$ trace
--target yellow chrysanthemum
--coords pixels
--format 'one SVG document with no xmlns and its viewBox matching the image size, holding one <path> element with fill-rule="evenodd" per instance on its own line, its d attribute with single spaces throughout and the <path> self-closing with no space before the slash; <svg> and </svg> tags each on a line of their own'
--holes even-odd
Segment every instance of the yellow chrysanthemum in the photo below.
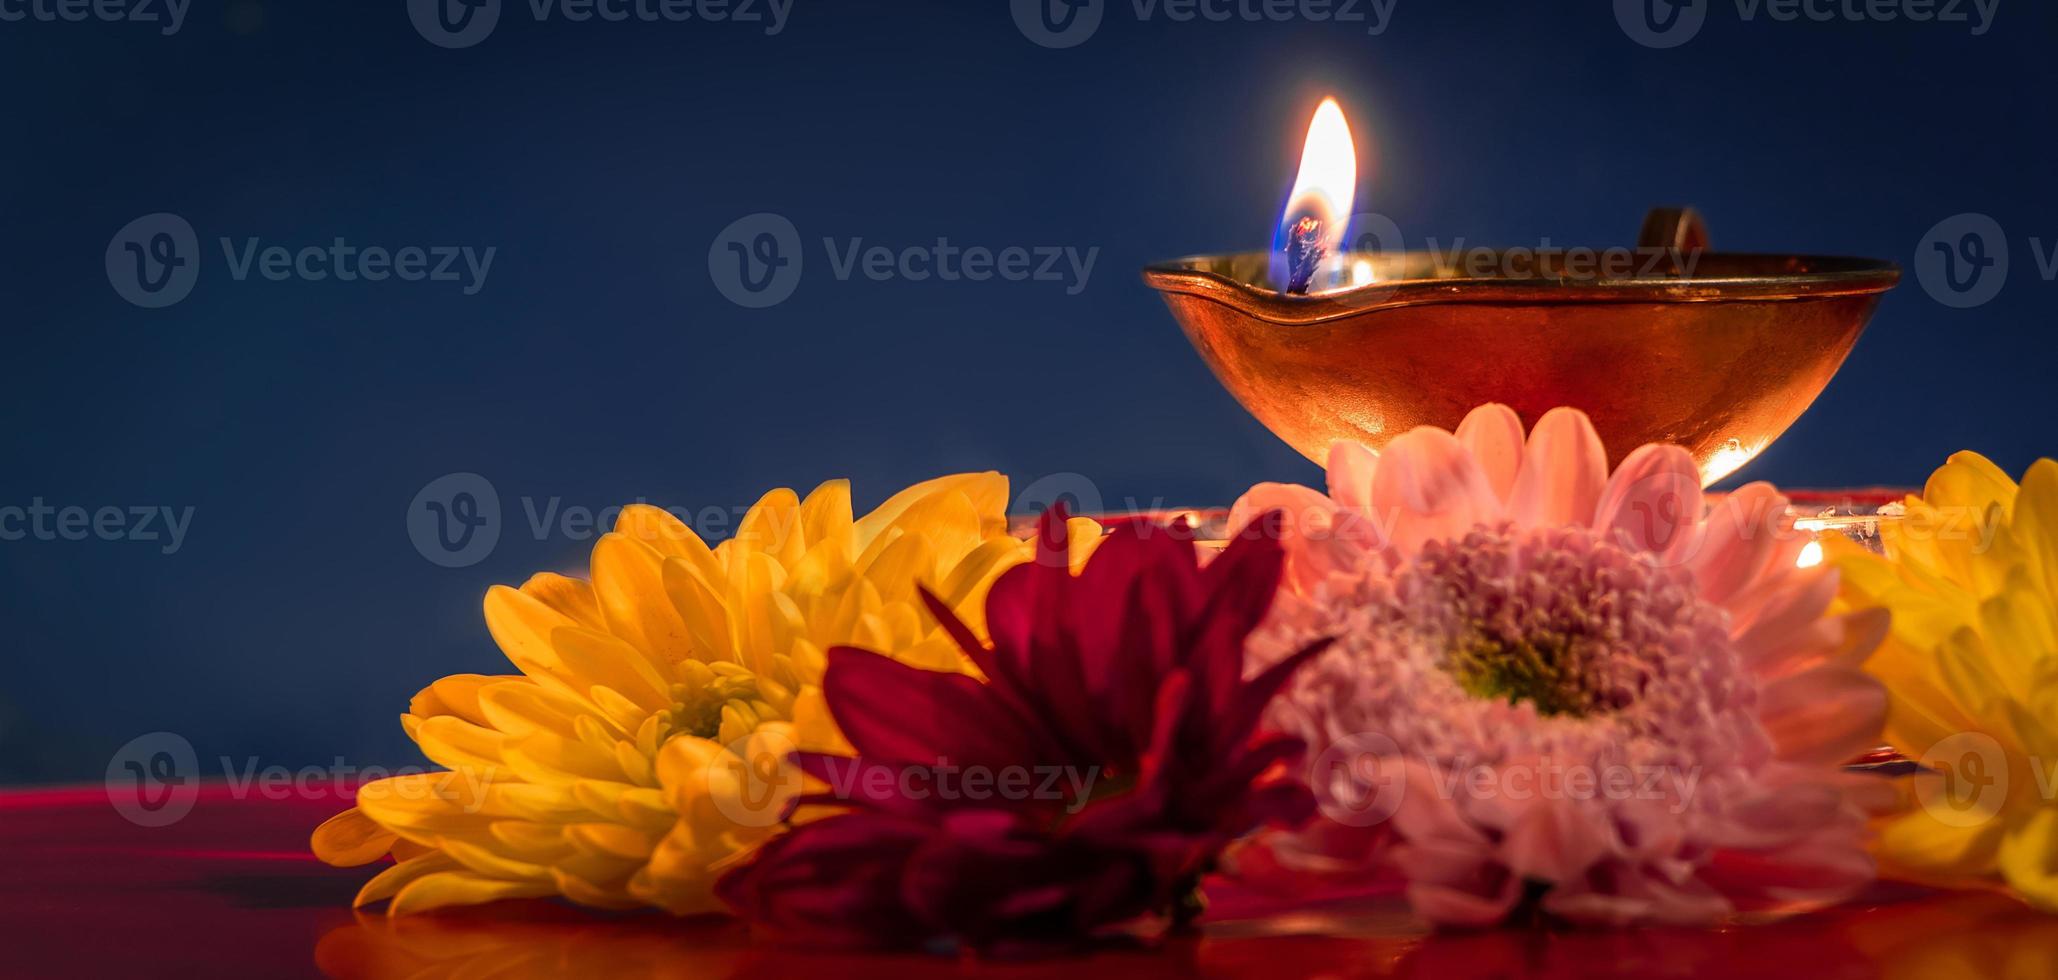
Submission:
<svg viewBox="0 0 2058 980">
<path fill-rule="evenodd" d="M 933 669 L 970 669 L 917 599 L 920 582 L 979 630 L 985 590 L 999 573 L 1032 553 L 1006 529 L 1007 480 L 989 472 L 947 477 L 910 487 L 861 519 L 853 519 L 847 482 L 827 482 L 802 501 L 789 489 L 771 491 L 749 510 L 734 537 L 711 549 L 687 526 L 656 507 L 630 506 L 592 551 L 591 583 L 545 572 L 516 589 L 495 586 L 485 598 L 488 629 L 519 675 L 444 677 L 416 696 L 402 723 L 427 757 L 449 770 L 384 779 L 360 788 L 356 807 L 324 823 L 312 836 L 315 853 L 334 865 L 362 865 L 390 853 L 399 861 L 366 884 L 357 904 L 389 899 L 392 914 L 506 898 L 557 895 L 600 907 L 656 906 L 681 915 L 716 910 L 712 882 L 780 828 L 778 817 L 800 781 L 781 761 L 794 746 L 832 750 L 842 743 L 820 700 L 826 649 L 847 642 Z"/>
<path fill-rule="evenodd" d="M 1892 609 L 1892 636 L 1866 664 L 1891 692 L 1887 734 L 1891 744 L 1932 771 L 1913 780 L 1911 808 L 1881 827 L 1879 854 L 1888 871 L 1933 880 L 1999 879 L 2043 909 L 2058 911 L 2058 801 L 2053 795 L 2058 766 L 2058 461 L 2039 459 L 2018 485 L 1993 463 L 1972 452 L 1957 453 L 1929 479 L 1921 498 L 1908 498 L 1906 519 L 1883 526 L 1884 558 L 1847 545 L 1836 548 L 1847 602 Z"/>
</svg>

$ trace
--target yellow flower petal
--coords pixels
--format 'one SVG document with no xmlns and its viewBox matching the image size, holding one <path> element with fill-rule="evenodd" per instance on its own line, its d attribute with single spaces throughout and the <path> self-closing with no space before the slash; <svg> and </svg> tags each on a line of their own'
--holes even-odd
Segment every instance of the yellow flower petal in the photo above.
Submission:
<svg viewBox="0 0 2058 980">
<path fill-rule="evenodd" d="M 2018 825 L 2009 828 L 1999 848 L 1998 865 L 2005 881 L 2027 900 L 2043 910 L 2058 912 L 2058 808 L 2046 806 L 2037 809 Z"/>
<path fill-rule="evenodd" d="M 579 627 L 577 621 L 559 612 L 535 597 L 507 586 L 493 586 L 487 593 L 484 608 L 488 629 L 499 648 L 521 672 L 543 683 L 555 685 L 573 691 L 554 672 L 562 666 L 550 640 L 550 635 L 558 629 Z"/>
<path fill-rule="evenodd" d="M 575 846 L 593 853 L 640 860 L 649 856 L 657 842 L 644 834 L 626 826 L 608 823 L 585 823 L 571 826 L 568 830 L 569 836 Z"/>
<path fill-rule="evenodd" d="M 543 572 L 532 576 L 519 590 L 579 624 L 591 628 L 604 628 L 604 620 L 592 586 L 587 582 L 551 572 Z"/>
<path fill-rule="evenodd" d="M 382 871 L 363 886 L 354 899 L 353 906 L 361 906 L 390 898 L 412 882 L 424 876 L 440 872 L 456 870 L 459 866 L 454 860 L 440 852 L 431 852 L 398 863 Z"/>
<path fill-rule="evenodd" d="M 2058 603 L 2058 461 L 2040 458 L 2026 473 L 2015 503 L 2011 527 L 2034 581 L 2040 586 L 2047 604 Z"/>
<path fill-rule="evenodd" d="M 747 561 L 751 555 L 765 556 L 783 566 L 795 564 L 805 552 L 805 542 L 801 527 L 800 501 L 791 489 L 780 488 L 767 493 L 747 511 L 734 539 L 724 544 L 731 576 L 740 575 L 739 563 Z"/>
<path fill-rule="evenodd" d="M 526 782 L 567 786 L 580 779 L 615 781 L 625 778 L 610 753 L 596 749 L 578 740 L 564 738 L 544 732 L 537 732 L 523 738 L 508 740 L 501 753 L 505 766 Z"/>
<path fill-rule="evenodd" d="M 666 598 L 663 571 L 665 556 L 645 543 L 623 534 L 611 532 L 600 539 L 593 552 L 593 587 L 607 623 L 607 631 L 645 654 L 653 663 L 662 664 L 685 659 L 691 646 L 689 634 L 678 612 Z"/>
<path fill-rule="evenodd" d="M 962 493 L 971 501 L 985 523 L 987 537 L 1005 533 L 1005 515 L 1008 499 L 1008 480 L 997 472 L 959 474 L 937 478 L 912 486 L 894 495 L 857 522 L 855 530 L 858 547 L 864 549 L 889 528 L 897 525 L 907 510 L 928 497 L 942 493 Z"/>
<path fill-rule="evenodd" d="M 854 524 L 849 481 L 845 480 L 833 480 L 825 482 L 812 491 L 801 506 L 801 520 L 806 548 L 811 551 L 824 544 L 832 544 L 840 551 L 849 547 Z"/>
<path fill-rule="evenodd" d="M 331 865 L 342 867 L 363 865 L 379 859 L 390 851 L 397 836 L 376 823 L 354 806 L 325 821 L 311 835 L 312 850 L 319 859 Z"/>
<path fill-rule="evenodd" d="M 392 915 L 410 914 L 447 906 L 476 904 L 505 899 L 546 896 L 554 893 L 554 886 L 549 883 L 497 880 L 466 872 L 448 871 L 427 874 L 405 885 L 393 897 L 387 911 Z"/>
<path fill-rule="evenodd" d="M 694 560 L 703 555 L 712 561 L 712 554 L 698 534 L 672 514 L 662 509 L 645 504 L 635 504 L 623 508 L 612 531 L 646 546 L 662 556 Z"/>
<path fill-rule="evenodd" d="M 1878 846 L 1881 857 L 1901 871 L 1932 878 L 1984 877 L 1995 873 L 1996 861 L 2006 824 L 1999 817 L 1971 826 L 1956 826 L 1939 821 L 1925 811 L 1917 810 L 1892 819 L 1880 828 Z"/>
<path fill-rule="evenodd" d="M 451 769 L 471 767 L 486 769 L 500 764 L 507 736 L 500 732 L 450 715 L 424 719 L 414 734 L 419 747 L 433 761 Z"/>
<path fill-rule="evenodd" d="M 551 880 L 550 870 L 547 866 L 515 859 L 495 853 L 489 848 L 458 839 L 447 838 L 439 842 L 440 850 L 466 868 L 480 874 L 504 880 L 542 882 Z"/>
<path fill-rule="evenodd" d="M 410 701 L 409 712 L 420 717 L 451 715 L 479 724 L 486 723 L 478 701 L 480 691 L 486 686 L 511 679 L 511 675 L 456 674 L 441 678 L 420 692 Z"/>
<path fill-rule="evenodd" d="M 1982 512 L 1991 504 L 1999 504 L 2005 511 L 2013 506 L 2018 486 L 2006 473 L 1985 457 L 1975 452 L 1961 451 L 1950 456 L 1945 465 L 1934 472 L 1925 485 L 1923 498 L 1930 506 L 1938 508 L 1961 508 L 1974 513 Z"/>
<path fill-rule="evenodd" d="M 572 846 L 565 840 L 562 827 L 556 825 L 514 820 L 493 821 L 488 828 L 492 837 L 503 849 L 537 863 L 547 863 L 569 851 Z"/>
<path fill-rule="evenodd" d="M 553 881 L 559 893 L 576 902 L 597 908 L 610 909 L 632 909 L 645 902 L 643 898 L 620 894 L 579 877 L 562 868 L 551 868 Z"/>
<path fill-rule="evenodd" d="M 604 685 L 650 711 L 662 710 L 669 702 L 669 684 L 639 649 L 614 635 L 581 628 L 571 627 L 558 630 L 551 637 L 553 648 L 564 667 L 564 675 L 580 684 L 576 692 L 584 696 L 593 685 Z"/>
<path fill-rule="evenodd" d="M 542 729 L 569 738 L 574 735 L 574 719 L 586 715 L 590 710 L 587 704 L 562 693 L 523 679 L 489 686 L 478 694 L 481 715 L 480 723 L 505 734 L 520 736 Z"/>
</svg>

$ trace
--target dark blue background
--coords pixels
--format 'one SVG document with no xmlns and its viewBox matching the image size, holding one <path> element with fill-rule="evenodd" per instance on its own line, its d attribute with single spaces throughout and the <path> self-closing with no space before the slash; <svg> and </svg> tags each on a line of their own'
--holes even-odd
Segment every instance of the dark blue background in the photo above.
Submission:
<svg viewBox="0 0 2058 980">
<path fill-rule="evenodd" d="M 2027 239 L 2058 239 L 2049 106 L 2058 20 L 2048 6 L 2008 0 L 1985 37 L 1961 25 L 1742 22 L 1731 0 L 1716 0 L 1701 35 L 1674 51 L 1633 44 L 1604 3 L 1402 1 L 1383 37 L 1355 25 L 1144 22 L 1117 0 L 1094 38 L 1069 51 L 1030 44 L 1000 1 L 799 2 L 782 35 L 741 24 L 536 23 L 518 0 L 477 48 L 444 51 L 414 32 L 400 2 L 196 2 L 178 36 L 126 24 L 0 23 L 0 287 L 1 505 L 192 505 L 197 516 L 177 555 L 134 541 L 0 541 L 0 781 L 96 780 L 119 744 L 165 728 L 218 755 L 286 765 L 415 761 L 395 719 L 415 689 L 445 672 L 504 670 L 478 612 L 487 585 L 583 564 L 589 541 L 527 533 L 521 498 L 597 508 L 637 498 L 694 508 L 743 506 L 766 487 L 852 476 L 861 506 L 912 480 L 955 469 L 1086 473 L 1109 501 L 1226 502 L 1254 480 L 1319 478 L 1218 389 L 1134 270 L 1155 258 L 1265 245 L 1315 100 L 1336 93 L 1371 157 L 1360 201 L 1415 233 L 1487 243 L 1625 244 L 1652 203 L 1694 202 L 1727 249 L 1868 255 L 1910 263 L 1927 229 L 1957 212 L 1986 212 L 2007 230 L 2015 267 L 1998 300 L 1958 312 L 1903 283 L 1824 398 L 1745 475 L 1797 486 L 1918 482 L 1953 449 L 1980 448 L 2013 472 L 2051 451 L 2052 284 L 2041 277 Z M 498 246 L 485 291 L 468 298 L 450 284 L 231 281 L 218 237 L 298 244 Z M 1048 283 L 836 282 L 821 237 L 893 244 L 1100 246 L 1095 273 L 1081 296 Z M 155 210 L 181 213 L 199 231 L 204 272 L 189 299 L 165 310 L 133 308 L 110 288 L 102 251 L 125 222 Z M 792 219 L 812 263 L 792 299 L 766 311 L 733 306 L 711 284 L 706 252 L 730 221 L 763 210 Z M 489 477 L 506 509 L 501 545 L 480 565 L 446 570 L 416 553 L 402 513 L 429 480 L 459 470 Z"/>
</svg>

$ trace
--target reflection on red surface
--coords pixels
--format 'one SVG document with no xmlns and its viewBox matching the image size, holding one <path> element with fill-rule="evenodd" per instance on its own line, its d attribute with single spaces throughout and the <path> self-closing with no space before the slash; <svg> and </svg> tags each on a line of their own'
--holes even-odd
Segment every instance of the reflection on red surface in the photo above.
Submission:
<svg viewBox="0 0 2058 980">
<path fill-rule="evenodd" d="M 1781 922 L 1727 929 L 1426 934 L 1391 893 L 1329 897 L 1316 911 L 1266 913 L 1267 895 L 1224 893 L 1204 934 L 1154 951 L 1111 951 L 1083 959 L 1025 964 L 979 964 L 917 955 L 852 957 L 752 943 L 741 926 L 718 920 L 676 920 L 654 915 L 600 915 L 548 902 L 518 902 L 396 920 L 347 908 L 366 869 L 328 869 L 303 852 L 307 831 L 346 802 L 335 798 L 265 799 L 212 786 L 183 821 L 157 830 L 124 821 L 99 789 L 0 794 L 0 975 L 11 977 L 147 975 L 516 978 L 566 975 L 707 980 L 803 975 L 910 980 L 942 976 L 1064 977 L 1163 975 L 1365 978 L 1754 976 L 1755 980 L 2051 975 L 2058 960 L 2058 921 L 1990 892 L 1945 893 L 1883 884 L 1862 903 Z"/>
</svg>

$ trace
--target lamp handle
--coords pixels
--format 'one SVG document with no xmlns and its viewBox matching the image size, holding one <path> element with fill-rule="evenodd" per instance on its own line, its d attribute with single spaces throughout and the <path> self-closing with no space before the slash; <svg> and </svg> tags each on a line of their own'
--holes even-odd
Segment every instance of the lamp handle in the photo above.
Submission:
<svg viewBox="0 0 2058 980">
<path fill-rule="evenodd" d="M 1675 275 L 1684 273 L 1678 258 L 1685 253 L 1709 249 L 1709 238 L 1705 222 L 1697 210 L 1690 206 L 1654 208 L 1648 211 L 1638 237 L 1639 250 L 1664 250 L 1669 254 Z"/>
</svg>

